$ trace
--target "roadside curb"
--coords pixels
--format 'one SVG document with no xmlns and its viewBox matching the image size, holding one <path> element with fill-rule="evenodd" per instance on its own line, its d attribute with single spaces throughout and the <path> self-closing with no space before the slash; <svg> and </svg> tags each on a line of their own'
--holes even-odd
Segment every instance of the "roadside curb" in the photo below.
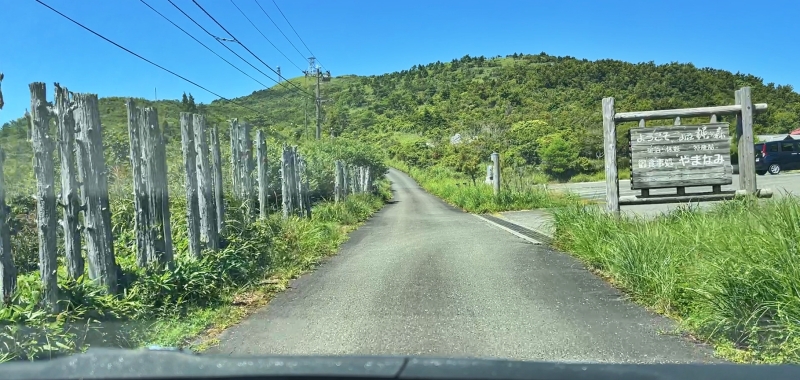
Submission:
<svg viewBox="0 0 800 380">
<path fill-rule="evenodd" d="M 488 223 L 506 231 L 535 245 L 544 245 L 551 246 L 553 242 L 552 237 L 547 234 L 504 220 L 488 214 L 472 214 Z"/>
</svg>

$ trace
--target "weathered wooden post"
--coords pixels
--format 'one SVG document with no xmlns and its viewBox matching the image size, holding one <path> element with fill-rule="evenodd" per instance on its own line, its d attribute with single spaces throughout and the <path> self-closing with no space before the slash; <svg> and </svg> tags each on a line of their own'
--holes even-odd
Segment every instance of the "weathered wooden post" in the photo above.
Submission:
<svg viewBox="0 0 800 380">
<path fill-rule="evenodd" d="M 294 176 L 293 177 L 293 185 L 295 193 L 294 196 L 295 203 L 294 204 L 295 211 L 301 216 L 302 216 L 304 208 L 303 186 L 302 177 L 301 178 L 302 172 L 300 158 L 298 154 L 297 148 L 296 146 L 292 148 L 292 164 Z"/>
<path fill-rule="evenodd" d="M 53 141 L 50 132 L 50 112 L 46 98 L 44 82 L 36 82 L 29 85 L 31 93 L 31 117 L 32 139 L 34 155 L 34 169 L 36 181 L 37 219 L 38 244 L 39 248 L 39 266 L 43 292 L 42 299 L 43 306 L 54 312 L 58 312 L 57 257 L 57 222 L 54 177 Z"/>
<path fill-rule="evenodd" d="M 343 202 L 346 198 L 348 194 L 348 184 L 349 182 L 347 170 L 347 163 L 343 161 L 341 161 L 341 184 L 340 189 L 342 196 L 342 198 Z"/>
<path fill-rule="evenodd" d="M 211 130 L 211 142 L 212 164 L 212 170 L 214 185 L 214 202 L 216 209 L 217 228 L 220 235 L 224 235 L 225 231 L 225 212 L 224 195 L 223 182 L 220 141 L 219 138 L 218 127 L 215 125 Z"/>
<path fill-rule="evenodd" d="M 239 172 L 242 193 L 240 195 L 249 216 L 253 213 L 253 209 L 255 189 L 253 185 L 253 146 L 251 136 L 251 126 L 245 122 L 238 125 L 239 129 L 237 135 L 239 139 L 238 144 L 239 144 L 238 151 L 240 154 L 239 161 L 240 174 Z"/>
<path fill-rule="evenodd" d="M 302 192 L 304 210 L 302 210 L 306 218 L 311 218 L 311 209 L 310 192 L 309 177 L 306 171 L 307 169 L 307 164 L 305 158 L 301 156 L 300 161 L 302 176 L 301 175 L 303 194 Z"/>
<path fill-rule="evenodd" d="M 183 156 L 185 175 L 185 186 L 187 201 L 187 232 L 189 244 L 189 252 L 192 257 L 198 258 L 201 256 L 200 233 L 200 223 L 199 204 L 197 180 L 198 176 L 194 138 L 193 117 L 191 113 L 181 112 L 180 117 L 181 137 Z"/>
<path fill-rule="evenodd" d="M 80 176 L 82 201 L 84 205 L 84 232 L 87 245 L 87 257 L 89 264 L 89 277 L 94 280 L 109 293 L 115 293 L 117 288 L 117 266 L 114 253 L 113 237 L 111 227 L 111 215 L 108 196 L 108 184 L 102 140 L 102 135 L 97 95 L 76 93 L 72 95 L 76 106 L 74 114 L 77 133 L 76 137 L 78 152 L 78 169 Z"/>
<path fill-rule="evenodd" d="M 55 83 L 55 109 L 59 139 L 61 190 L 61 205 L 63 209 L 63 218 L 61 222 L 64 235 L 65 260 L 68 278 L 76 279 L 84 274 L 85 264 L 82 254 L 79 216 L 81 210 L 75 161 L 75 124 L 71 102 L 69 96 L 69 91 Z"/>
<path fill-rule="evenodd" d="M 607 97 L 602 100 L 603 123 L 604 133 L 604 151 L 606 182 L 606 210 L 613 214 L 619 215 L 620 210 L 619 201 L 619 183 L 617 165 L 617 147 L 614 97 Z"/>
<path fill-rule="evenodd" d="M 751 96 L 751 87 L 744 87 L 735 92 L 735 104 L 741 105 L 741 110 L 737 115 L 737 127 L 739 170 L 739 188 L 747 193 L 751 195 L 756 194 L 757 190 L 757 183 L 755 169 L 755 158 L 753 128 L 753 115 L 754 111 Z"/>
<path fill-rule="evenodd" d="M 157 215 L 157 232 L 161 234 L 158 242 L 162 244 L 159 256 L 159 262 L 168 266 L 172 266 L 173 262 L 173 246 L 171 232 L 171 215 L 169 207 L 168 174 L 166 159 L 166 142 L 157 117 L 156 109 L 153 109 L 154 116 L 152 126 L 154 134 L 153 142 L 155 162 L 156 166 L 154 187 L 157 195 L 160 206 Z"/>
<path fill-rule="evenodd" d="M 348 176 L 350 179 L 349 188 L 350 186 L 350 193 L 352 194 L 356 194 L 358 193 L 357 186 L 357 179 L 358 179 L 356 167 L 352 165 L 348 165 Z"/>
<path fill-rule="evenodd" d="M 289 148 L 284 144 L 282 148 L 281 165 L 281 188 L 282 210 L 282 215 L 284 219 L 288 218 L 291 212 L 292 198 L 291 194 L 292 188 L 290 185 L 292 174 L 290 170 L 290 163 L 291 157 Z"/>
<path fill-rule="evenodd" d="M 164 209 L 168 207 L 165 190 L 166 184 L 166 157 L 160 153 L 159 145 L 163 143 L 158 120 L 157 112 L 154 108 L 146 107 L 137 110 L 138 116 L 141 150 L 141 157 L 143 161 L 143 170 L 145 190 L 147 194 L 148 212 L 145 238 L 148 265 L 159 263 L 165 264 L 172 262 L 172 248 L 167 246 L 167 232 L 171 230 L 168 226 L 169 222 L 165 217 Z"/>
<path fill-rule="evenodd" d="M 139 111 L 136 107 L 132 99 L 128 98 L 126 101 L 128 120 L 128 128 L 130 144 L 130 157 L 133 181 L 135 220 L 136 258 L 138 267 L 143 267 L 147 266 L 149 257 L 148 248 L 149 209 L 149 198 L 145 182 L 145 177 L 143 173 L 144 163 L 142 156 L 142 146 L 140 128 Z"/>
<path fill-rule="evenodd" d="M 373 186 L 374 179 L 373 178 L 373 173 L 371 169 L 371 167 L 367 167 L 367 189 L 368 193 L 372 193 L 374 189 Z"/>
<path fill-rule="evenodd" d="M 216 209 L 214 204 L 213 187 L 213 180 L 209 160 L 208 140 L 206 134 L 206 120 L 204 115 L 194 114 L 193 124 L 195 149 L 197 156 L 196 160 L 198 191 L 198 202 L 200 218 L 201 232 L 201 239 L 207 244 L 206 247 L 216 251 L 219 247 L 219 243 L 216 216 Z"/>
<path fill-rule="evenodd" d="M 262 219 L 267 218 L 268 214 L 267 200 L 269 183 L 268 184 L 267 148 L 264 136 L 263 131 L 259 130 L 256 134 L 257 164 L 259 214 Z"/>
<path fill-rule="evenodd" d="M 358 170 L 358 192 L 362 194 L 364 194 L 364 167 L 359 165 Z"/>
<path fill-rule="evenodd" d="M 343 197 L 342 194 L 342 181 L 343 177 L 342 168 L 342 162 L 339 160 L 335 160 L 335 169 L 334 190 L 334 194 L 335 202 L 337 203 L 341 201 Z"/>
<path fill-rule="evenodd" d="M 8 224 L 9 218 L 9 208 L 5 202 L 5 192 L 4 169 L 5 153 L 0 147 L 0 295 L 3 299 L 0 299 L 0 304 L 7 302 L 16 290 L 17 278 L 17 271 L 13 259 L 11 251 L 10 229 Z"/>
<path fill-rule="evenodd" d="M 493 167 L 493 191 L 495 196 L 499 195 L 501 186 L 501 183 L 500 172 L 501 174 L 499 153 L 494 152 L 491 154 L 491 158 Z"/>
<path fill-rule="evenodd" d="M 238 199 L 242 193 L 240 179 L 240 171 L 241 173 L 240 162 L 241 154 L 238 150 L 239 146 L 239 135 L 238 119 L 235 118 L 230 120 L 230 133 L 231 155 L 231 167 L 233 194 Z"/>
</svg>

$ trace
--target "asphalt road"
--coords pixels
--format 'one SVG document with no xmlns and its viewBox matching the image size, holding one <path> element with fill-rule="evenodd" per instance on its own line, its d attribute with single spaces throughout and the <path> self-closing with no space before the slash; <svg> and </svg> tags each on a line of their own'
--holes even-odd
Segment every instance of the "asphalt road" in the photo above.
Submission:
<svg viewBox="0 0 800 380">
<path fill-rule="evenodd" d="M 788 195 L 800 196 L 800 173 L 783 173 L 778 175 L 771 175 L 757 176 L 757 185 L 758 189 L 768 188 L 772 190 L 775 198 Z M 584 198 L 605 202 L 605 182 L 583 182 L 552 185 L 547 186 L 550 190 L 567 191 L 578 195 Z M 674 209 L 681 206 L 681 204 L 660 204 L 652 205 L 621 206 L 621 212 L 629 214 L 635 214 L 641 216 L 654 216 Z M 630 180 L 619 180 L 620 196 L 641 194 L 639 190 L 630 190 Z M 723 186 L 722 190 L 735 190 L 739 188 L 739 175 L 733 175 L 733 185 Z M 704 187 L 686 188 L 687 193 L 700 192 L 711 192 L 711 186 Z M 691 205 L 702 208 L 707 208 L 719 202 L 695 202 Z M 675 189 L 652 190 L 650 194 L 675 194 Z"/>
<path fill-rule="evenodd" d="M 329 259 L 316 270 L 294 281 L 290 289 L 280 294 L 267 306 L 221 336 L 220 345 L 207 352 L 240 355 L 293 354 L 308 355 L 413 355 L 580 362 L 683 362 L 714 361 L 708 348 L 699 346 L 669 332 L 675 330 L 672 322 L 635 306 L 572 258 L 540 245 L 531 244 L 474 216 L 455 209 L 425 192 L 405 174 L 392 170 L 388 176 L 393 182 L 395 200 L 354 233 L 337 255 Z"/>
</svg>

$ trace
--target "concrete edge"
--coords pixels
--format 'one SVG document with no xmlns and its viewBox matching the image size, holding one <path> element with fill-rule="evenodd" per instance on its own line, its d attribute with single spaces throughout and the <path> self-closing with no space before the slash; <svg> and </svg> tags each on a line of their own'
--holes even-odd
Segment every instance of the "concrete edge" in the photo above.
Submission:
<svg viewBox="0 0 800 380">
<path fill-rule="evenodd" d="M 486 223 L 499 228 L 514 235 L 535 245 L 547 245 L 542 242 L 531 238 L 521 234 L 508 228 L 476 214 L 470 214 L 472 215 L 486 222 Z"/>
<path fill-rule="evenodd" d="M 534 228 L 529 226 L 522 225 L 509 219 L 501 213 L 498 214 L 500 215 L 495 218 L 501 219 L 506 222 L 514 225 L 520 228 L 528 230 L 536 234 L 542 235 L 551 241 L 555 240 L 554 239 L 554 233 L 544 231 L 538 228 Z M 533 211 L 531 210 L 516 210 L 519 211 Z M 546 245 L 552 245 L 552 244 L 545 242 Z M 507 211 L 510 212 L 516 212 L 514 211 Z"/>
</svg>

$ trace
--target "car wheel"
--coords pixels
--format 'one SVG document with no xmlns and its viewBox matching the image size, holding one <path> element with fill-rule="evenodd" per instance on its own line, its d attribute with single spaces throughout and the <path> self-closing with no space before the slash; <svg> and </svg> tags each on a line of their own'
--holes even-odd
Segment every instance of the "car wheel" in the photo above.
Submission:
<svg viewBox="0 0 800 380">
<path fill-rule="evenodd" d="M 756 174 L 763 176 L 764 175 L 768 172 L 764 170 L 765 171 L 756 171 Z"/>
<path fill-rule="evenodd" d="M 781 167 L 777 164 L 771 164 L 768 169 L 768 170 L 770 174 L 775 175 L 779 174 L 781 171 Z"/>
</svg>

